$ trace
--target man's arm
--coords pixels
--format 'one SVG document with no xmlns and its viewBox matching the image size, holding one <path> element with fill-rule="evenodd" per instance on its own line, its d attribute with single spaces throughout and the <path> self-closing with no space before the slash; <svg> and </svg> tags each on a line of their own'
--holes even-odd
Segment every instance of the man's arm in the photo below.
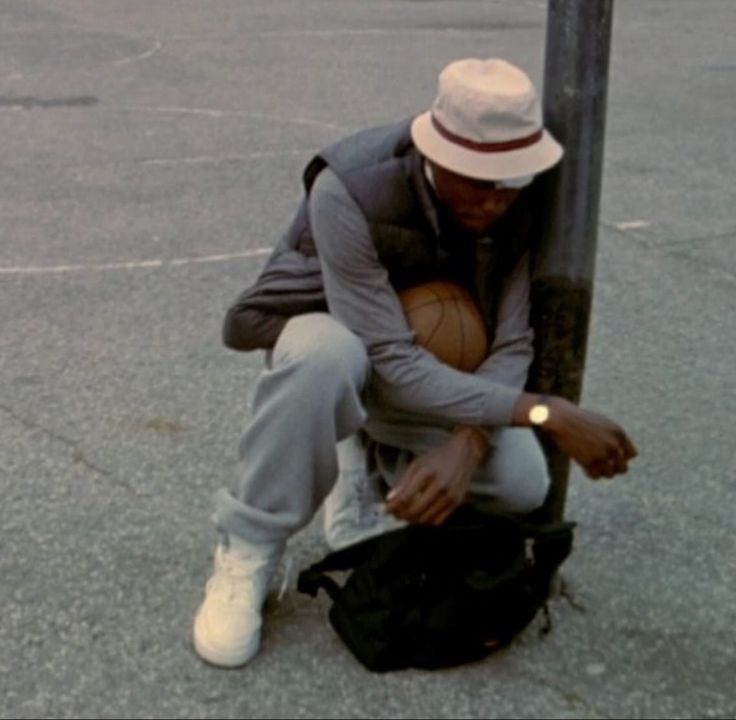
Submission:
<svg viewBox="0 0 736 720">
<path fill-rule="evenodd" d="M 491 381 L 522 390 L 527 382 L 528 371 L 533 359 L 533 345 L 534 333 L 529 324 L 530 302 L 529 252 L 527 252 L 519 261 L 508 277 L 504 280 L 499 294 L 498 313 L 494 338 L 487 357 L 474 373 L 479 376 Z M 476 445 L 484 443 L 486 452 L 497 430 L 495 427 L 466 426 L 457 426 L 457 432 L 473 436 Z"/>
</svg>

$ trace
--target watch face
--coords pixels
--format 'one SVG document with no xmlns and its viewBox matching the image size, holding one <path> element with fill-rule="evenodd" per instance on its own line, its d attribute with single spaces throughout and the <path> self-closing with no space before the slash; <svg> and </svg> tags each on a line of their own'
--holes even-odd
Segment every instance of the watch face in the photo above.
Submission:
<svg viewBox="0 0 736 720">
<path fill-rule="evenodd" d="M 529 414 L 530 421 L 536 425 L 540 425 L 544 423 L 549 417 L 549 408 L 545 405 L 534 405 Z"/>
</svg>

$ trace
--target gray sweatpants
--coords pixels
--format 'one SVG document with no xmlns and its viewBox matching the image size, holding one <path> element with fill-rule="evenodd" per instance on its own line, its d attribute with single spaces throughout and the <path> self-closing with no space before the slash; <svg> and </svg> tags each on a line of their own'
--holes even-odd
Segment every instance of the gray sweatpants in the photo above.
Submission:
<svg viewBox="0 0 736 720">
<path fill-rule="evenodd" d="M 425 418 L 379 406 L 370 400 L 370 365 L 363 343 L 350 331 L 327 314 L 317 313 L 293 317 L 287 324 L 270 354 L 256 387 L 250 419 L 240 442 L 241 475 L 233 491 L 222 489 L 215 496 L 215 522 L 222 533 L 233 534 L 257 545 L 284 541 L 310 521 L 334 485 L 338 475 L 337 443 L 361 430 L 386 449 L 381 469 L 385 480 L 390 485 L 412 457 L 448 439 L 453 425 L 429 424 Z M 487 499 L 499 510 L 511 512 L 530 512 L 543 504 L 550 483 L 545 457 L 533 432 L 524 428 L 499 428 L 491 433 L 492 445 L 487 460 L 477 473 L 470 491 Z"/>
</svg>

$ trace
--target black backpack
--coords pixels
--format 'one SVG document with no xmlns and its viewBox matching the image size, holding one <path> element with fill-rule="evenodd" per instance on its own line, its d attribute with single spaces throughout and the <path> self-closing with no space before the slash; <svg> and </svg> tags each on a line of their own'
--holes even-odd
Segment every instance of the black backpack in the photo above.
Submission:
<svg viewBox="0 0 736 720">
<path fill-rule="evenodd" d="M 298 590 L 314 597 L 322 587 L 334 601 L 328 614 L 332 626 L 356 658 L 369 670 L 382 672 L 410 667 L 434 669 L 478 660 L 505 645 L 533 620 L 539 609 L 546 606 L 553 575 L 572 549 L 574 523 L 528 524 L 511 516 L 486 513 L 472 506 L 462 506 L 441 527 L 409 526 L 365 541 L 333 553 L 299 574 Z M 342 588 L 326 573 L 354 568 Z"/>
</svg>

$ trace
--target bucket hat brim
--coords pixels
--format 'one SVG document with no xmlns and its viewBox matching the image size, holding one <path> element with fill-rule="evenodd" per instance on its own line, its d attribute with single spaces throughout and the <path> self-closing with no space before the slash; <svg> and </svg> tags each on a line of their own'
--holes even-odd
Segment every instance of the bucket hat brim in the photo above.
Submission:
<svg viewBox="0 0 736 720">
<path fill-rule="evenodd" d="M 539 139 L 531 145 L 520 149 L 486 152 L 466 148 L 449 140 L 438 132 L 432 121 L 432 110 L 416 116 L 411 125 L 411 133 L 414 144 L 421 154 L 438 165 L 459 175 L 482 180 L 504 180 L 541 173 L 557 164 L 563 155 L 563 148 L 547 130 L 543 129 Z"/>
</svg>

